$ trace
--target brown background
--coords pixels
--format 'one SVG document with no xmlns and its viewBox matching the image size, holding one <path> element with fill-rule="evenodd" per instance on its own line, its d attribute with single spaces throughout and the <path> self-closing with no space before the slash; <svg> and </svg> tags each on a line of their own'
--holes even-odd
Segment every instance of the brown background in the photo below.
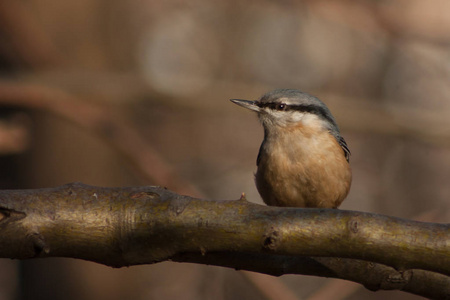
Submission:
<svg viewBox="0 0 450 300">
<path fill-rule="evenodd" d="M 0 188 L 34 188 L 54 186 L 74 181 L 103 186 L 159 184 L 184 192 L 157 176 L 143 176 L 103 137 L 47 109 L 37 110 L 15 101 L 8 93 L 9 86 L 15 86 L 19 94 L 29 87 L 49 89 L 52 106 L 64 105 L 65 99 L 56 97 L 61 92 L 78 101 L 111 109 L 131 124 L 172 172 L 196 187 L 204 197 L 215 199 L 236 199 L 245 191 L 250 201 L 261 202 L 252 181 L 256 156 L 262 137 L 262 129 L 254 115 L 230 103 L 229 98 L 254 99 L 274 88 L 297 88 L 315 95 L 327 103 L 337 120 L 352 152 L 353 183 L 350 195 L 341 208 L 440 222 L 449 222 L 450 170 L 450 4 L 445 0 L 349 1 L 222 1 L 81 0 L 77 1 L 36 0 L 2 0 L 0 4 L 0 137 Z M 89 262 L 67 259 L 46 259 L 20 262 L 3 259 L 0 263 L 0 299 L 265 299 L 264 293 L 242 274 L 229 269 L 188 264 L 165 263 L 116 270 Z M 280 280 L 301 299 L 331 299 L 319 294 L 331 290 L 334 299 L 420 299 L 401 292 L 372 292 L 345 283 L 321 278 L 287 275 Z M 86 112 L 76 112 L 83 119 Z"/>
</svg>

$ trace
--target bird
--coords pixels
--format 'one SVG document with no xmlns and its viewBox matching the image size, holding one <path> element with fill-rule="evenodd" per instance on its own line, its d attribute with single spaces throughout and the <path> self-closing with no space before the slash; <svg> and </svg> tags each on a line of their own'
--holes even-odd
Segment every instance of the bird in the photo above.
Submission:
<svg viewBox="0 0 450 300">
<path fill-rule="evenodd" d="M 229 99 L 234 103 L 257 113 L 264 130 L 264 137 L 257 158 L 257 170 L 255 174 L 255 181 L 257 189 L 263 201 L 270 206 L 316 208 L 337 208 L 348 195 L 352 179 L 352 173 L 349 161 L 351 153 L 345 139 L 341 136 L 340 131 L 335 119 L 326 105 L 316 97 L 296 89 L 277 89 L 263 95 L 259 100 Z"/>
</svg>

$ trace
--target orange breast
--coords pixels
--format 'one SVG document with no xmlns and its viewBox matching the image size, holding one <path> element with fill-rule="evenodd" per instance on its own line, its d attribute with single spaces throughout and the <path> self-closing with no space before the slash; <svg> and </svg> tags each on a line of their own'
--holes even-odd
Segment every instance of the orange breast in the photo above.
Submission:
<svg viewBox="0 0 450 300">
<path fill-rule="evenodd" d="M 335 208 L 339 206 L 349 192 L 352 177 L 350 168 L 343 151 L 336 139 L 328 132 L 320 128 L 297 126 L 284 130 L 271 138 L 267 138 L 265 143 L 262 147 L 260 161 L 255 177 L 257 187 L 260 194 L 266 204 L 276 206 L 303 207 L 314 207 Z"/>
</svg>

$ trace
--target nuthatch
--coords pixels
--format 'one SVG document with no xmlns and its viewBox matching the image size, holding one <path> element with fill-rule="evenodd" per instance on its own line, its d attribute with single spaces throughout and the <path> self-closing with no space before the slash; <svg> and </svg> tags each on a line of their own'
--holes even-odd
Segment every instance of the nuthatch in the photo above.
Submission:
<svg viewBox="0 0 450 300">
<path fill-rule="evenodd" d="M 317 98 L 301 91 L 293 89 L 278 89 L 264 95 L 257 101 L 231 99 L 232 102 L 256 112 L 264 128 L 264 139 L 260 147 L 257 159 L 257 171 L 255 175 L 256 186 L 265 204 L 273 206 L 337 208 L 348 194 L 352 177 L 349 162 L 350 151 L 331 113 L 325 104 Z"/>
</svg>

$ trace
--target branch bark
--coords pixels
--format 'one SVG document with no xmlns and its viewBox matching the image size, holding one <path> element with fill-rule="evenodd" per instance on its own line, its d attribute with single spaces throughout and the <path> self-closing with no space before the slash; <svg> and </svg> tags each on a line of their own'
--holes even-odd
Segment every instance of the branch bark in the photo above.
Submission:
<svg viewBox="0 0 450 300">
<path fill-rule="evenodd" d="M 445 299 L 450 296 L 450 226 L 446 224 L 425 223 L 367 213 L 327 209 L 307 209 L 268 207 L 247 202 L 244 197 L 236 201 L 221 201 L 203 200 L 179 195 L 159 187 L 102 188 L 75 183 L 55 188 L 32 190 L 0 190 L 0 257 L 23 259 L 42 257 L 69 257 L 83 259 L 115 267 L 154 263 L 168 260 L 216 265 L 259 272 L 278 276 L 284 274 L 301 274 L 341 278 L 361 283 L 371 290 L 384 289 L 399 289 L 428 297 Z"/>
</svg>

